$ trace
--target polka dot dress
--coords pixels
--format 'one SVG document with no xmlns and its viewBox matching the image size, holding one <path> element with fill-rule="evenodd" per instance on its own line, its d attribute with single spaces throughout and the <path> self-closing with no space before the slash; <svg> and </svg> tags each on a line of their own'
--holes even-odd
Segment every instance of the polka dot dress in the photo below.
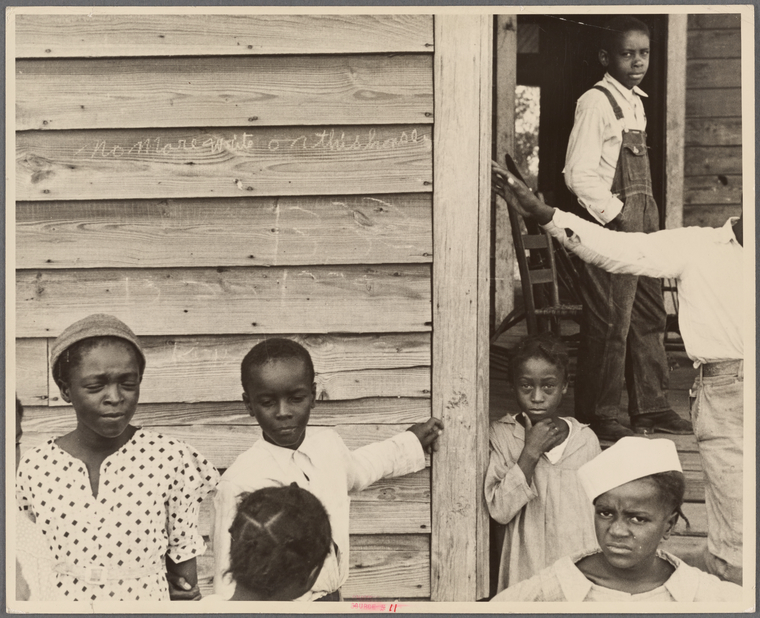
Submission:
<svg viewBox="0 0 760 618">
<path fill-rule="evenodd" d="M 52 440 L 24 455 L 18 470 L 16 491 L 19 508 L 32 514 L 43 533 L 58 565 L 55 584 L 59 599 L 77 601 L 114 600 L 124 601 L 169 600 L 163 557 L 167 555 L 176 563 L 204 554 L 205 546 L 197 526 L 199 504 L 218 482 L 218 472 L 207 460 L 183 442 L 139 429 L 127 444 L 107 458 L 101 466 L 97 499 L 93 496 L 85 463 L 64 451 Z M 92 571 L 107 579 L 93 583 Z"/>
</svg>

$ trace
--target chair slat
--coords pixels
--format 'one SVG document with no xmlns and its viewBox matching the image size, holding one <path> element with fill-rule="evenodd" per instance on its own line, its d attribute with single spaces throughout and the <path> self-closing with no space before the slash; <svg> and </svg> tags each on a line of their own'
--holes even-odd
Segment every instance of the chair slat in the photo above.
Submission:
<svg viewBox="0 0 760 618">
<path fill-rule="evenodd" d="M 529 275 L 531 284 L 535 285 L 537 284 L 552 283 L 554 279 L 553 273 L 551 269 L 541 269 L 537 270 L 530 270 Z"/>
<path fill-rule="evenodd" d="M 523 235 L 523 245 L 525 249 L 546 249 L 548 246 L 547 237 L 543 235 Z"/>
</svg>

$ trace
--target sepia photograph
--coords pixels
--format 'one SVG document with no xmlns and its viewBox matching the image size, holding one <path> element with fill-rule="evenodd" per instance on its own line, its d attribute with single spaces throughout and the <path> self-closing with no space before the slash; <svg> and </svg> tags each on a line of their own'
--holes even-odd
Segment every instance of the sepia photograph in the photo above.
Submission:
<svg viewBox="0 0 760 618">
<path fill-rule="evenodd" d="M 755 610 L 755 262 L 754 5 L 621 6 L 255 7 L 6 7 L 6 411 L 16 407 L 15 426 L 6 413 L 6 611 L 13 613 L 452 613 L 737 612 Z"/>
</svg>

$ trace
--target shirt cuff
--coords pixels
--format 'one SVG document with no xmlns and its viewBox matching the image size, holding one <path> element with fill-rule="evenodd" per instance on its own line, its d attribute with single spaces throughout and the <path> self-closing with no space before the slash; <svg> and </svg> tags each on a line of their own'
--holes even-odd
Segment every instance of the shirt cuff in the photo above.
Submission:
<svg viewBox="0 0 760 618">
<path fill-rule="evenodd" d="M 405 455 L 402 468 L 406 471 L 398 471 L 396 476 L 402 475 L 418 471 L 425 468 L 425 453 L 419 440 L 415 434 L 409 431 L 405 431 L 391 438 L 402 448 Z"/>
<path fill-rule="evenodd" d="M 587 207 L 589 212 L 597 221 L 603 225 L 605 225 L 617 217 L 623 209 L 623 203 L 619 198 L 614 195 L 612 195 L 602 209 L 598 210 Z"/>
</svg>

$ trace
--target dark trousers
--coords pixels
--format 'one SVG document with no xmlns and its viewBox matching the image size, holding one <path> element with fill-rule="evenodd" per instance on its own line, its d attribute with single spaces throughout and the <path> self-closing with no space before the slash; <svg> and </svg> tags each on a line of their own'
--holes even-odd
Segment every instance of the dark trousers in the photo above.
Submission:
<svg viewBox="0 0 760 618">
<path fill-rule="evenodd" d="M 666 394 L 668 386 L 669 372 L 664 345 L 664 334 L 666 318 L 660 280 L 638 276 L 611 274 L 588 264 L 583 264 L 581 272 L 584 306 L 575 393 L 576 418 L 584 422 L 617 418 L 624 381 L 627 386 L 629 400 L 628 415 L 662 412 L 669 409 Z M 620 224 L 621 231 L 654 231 L 657 227 L 657 208 L 652 196 L 634 195 L 627 199 Z"/>
</svg>

